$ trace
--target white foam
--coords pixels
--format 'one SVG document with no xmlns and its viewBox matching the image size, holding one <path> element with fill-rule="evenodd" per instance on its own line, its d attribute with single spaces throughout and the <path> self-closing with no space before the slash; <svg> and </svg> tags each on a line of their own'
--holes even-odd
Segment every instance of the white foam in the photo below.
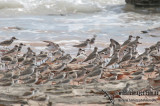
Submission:
<svg viewBox="0 0 160 106">
<path fill-rule="evenodd" d="M 0 0 L 0 11 L 2 10 L 6 10 L 7 8 L 7 11 L 2 11 L 5 12 L 9 12 L 10 10 L 11 14 L 14 10 L 14 13 L 19 13 L 17 12 L 24 13 L 41 14 L 59 14 L 76 13 L 89 13 L 96 12 L 104 10 L 106 6 L 112 4 L 112 5 L 117 4 L 123 4 L 124 2 L 124 0 Z"/>
</svg>

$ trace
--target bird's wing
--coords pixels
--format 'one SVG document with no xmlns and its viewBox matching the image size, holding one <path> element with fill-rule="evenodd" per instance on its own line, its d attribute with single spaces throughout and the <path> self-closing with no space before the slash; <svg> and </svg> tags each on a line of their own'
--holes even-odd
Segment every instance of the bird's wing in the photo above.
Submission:
<svg viewBox="0 0 160 106">
<path fill-rule="evenodd" d="M 93 77 L 99 75 L 100 75 L 101 71 L 100 70 L 96 70 L 88 74 L 88 77 Z"/>
<path fill-rule="evenodd" d="M 91 53 L 84 61 L 85 62 L 92 59 L 96 57 L 96 54 L 95 53 Z"/>
<path fill-rule="evenodd" d="M 104 49 L 98 52 L 99 53 L 105 52 L 108 51 L 108 48 L 104 48 Z"/>
<path fill-rule="evenodd" d="M 6 44 L 10 43 L 10 40 L 8 40 L 0 42 L 0 45 Z"/>
<path fill-rule="evenodd" d="M 121 61 L 124 62 L 122 61 L 126 61 L 130 59 L 131 57 L 131 55 L 127 54 L 129 55 L 125 55 L 122 59 Z"/>
<path fill-rule="evenodd" d="M 108 66 L 118 61 L 118 57 L 114 57 L 114 59 L 113 57 L 107 65 Z"/>
<path fill-rule="evenodd" d="M 122 44 L 122 46 L 126 45 L 131 41 L 127 40 Z"/>
<path fill-rule="evenodd" d="M 27 96 L 32 94 L 32 92 L 26 92 L 21 96 Z"/>
<path fill-rule="evenodd" d="M 73 45 L 73 47 L 82 47 L 87 45 L 86 42 L 76 45 Z"/>
<path fill-rule="evenodd" d="M 49 41 L 44 41 L 42 42 L 49 43 L 51 45 L 56 45 L 56 43 Z"/>
</svg>

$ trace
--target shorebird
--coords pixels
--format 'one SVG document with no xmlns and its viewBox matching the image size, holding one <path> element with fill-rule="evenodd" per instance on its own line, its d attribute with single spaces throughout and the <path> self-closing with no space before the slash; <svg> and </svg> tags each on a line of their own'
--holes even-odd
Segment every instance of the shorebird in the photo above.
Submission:
<svg viewBox="0 0 160 106">
<path fill-rule="evenodd" d="M 36 89 L 32 91 L 30 91 L 24 92 L 22 95 L 23 98 L 30 98 L 34 95 L 40 90 Z"/>
<path fill-rule="evenodd" d="M 100 79 L 103 71 L 103 69 L 104 68 L 100 67 L 95 70 L 88 73 L 84 79 L 84 84 L 85 84 L 87 79 L 95 79 L 93 80 L 98 79 L 96 80 Z"/>
<path fill-rule="evenodd" d="M 93 45 L 95 42 L 97 35 L 93 35 L 93 38 L 91 38 L 89 43 L 90 45 L 90 49 L 92 44 Z"/>
<path fill-rule="evenodd" d="M 59 59 L 57 59 L 52 62 L 65 63 L 69 63 L 72 59 L 71 55 L 69 54 L 67 54 L 63 56 L 58 58 Z"/>
<path fill-rule="evenodd" d="M 149 53 L 145 56 L 143 56 L 142 61 L 142 62 L 145 67 L 147 63 L 148 65 L 151 61 L 150 57 L 150 53 Z"/>
<path fill-rule="evenodd" d="M 27 46 L 25 45 L 26 44 L 20 43 L 18 47 L 18 53 L 22 52 L 21 51 L 23 46 Z"/>
<path fill-rule="evenodd" d="M 46 63 L 45 63 L 40 66 L 43 66 L 35 69 L 40 73 L 45 73 L 46 70 L 47 72 L 47 70 L 52 68 Z"/>
<path fill-rule="evenodd" d="M 6 55 L 18 53 L 18 46 L 16 45 L 15 44 L 14 48 L 6 52 L 4 55 Z"/>
<path fill-rule="evenodd" d="M 62 87 L 65 85 L 68 85 L 73 79 L 72 78 L 68 78 L 66 79 L 62 79 L 64 80 L 60 81 L 57 83 L 55 84 L 59 84 L 63 86 Z"/>
<path fill-rule="evenodd" d="M 81 68 L 83 69 L 75 72 L 76 76 L 77 77 L 73 80 L 76 81 L 78 82 L 78 86 L 79 84 L 80 79 L 82 79 L 86 74 L 87 70 L 85 68 Z"/>
<path fill-rule="evenodd" d="M 49 96 L 47 95 L 43 96 L 45 97 L 39 97 L 31 99 L 34 101 L 37 101 L 39 105 L 40 106 L 42 106 L 39 104 L 43 104 L 43 106 L 44 106 L 47 101 L 47 104 L 49 100 Z"/>
<path fill-rule="evenodd" d="M 55 59 L 62 57 L 64 55 L 64 51 L 60 49 L 58 49 L 58 50 L 52 53 L 52 55 L 54 58 Z"/>
<path fill-rule="evenodd" d="M 7 40 L 0 42 L 1 47 L 2 46 L 7 46 L 11 45 L 14 41 L 15 40 L 19 40 L 14 37 L 13 37 L 9 40 Z"/>
<path fill-rule="evenodd" d="M 48 43 L 47 48 L 46 49 L 51 52 L 54 52 L 58 50 L 60 46 L 57 44 L 53 42 L 49 41 L 42 41 Z"/>
<path fill-rule="evenodd" d="M 9 65 L 9 61 L 10 63 L 13 59 L 13 57 L 9 56 L 6 55 L 6 56 L 1 57 L 1 62 L 4 62 L 5 68 L 4 66 L 5 70 L 7 66 L 7 70 L 9 68 L 8 63 Z"/>
<path fill-rule="evenodd" d="M 114 50 L 120 49 L 121 47 L 119 43 L 113 39 L 110 39 L 111 43 L 112 44 L 114 44 L 111 46 L 114 46 Z"/>
<path fill-rule="evenodd" d="M 130 60 L 129 63 L 132 64 L 136 65 L 136 69 L 139 63 L 140 64 L 142 61 L 142 57 L 140 57 L 133 60 Z"/>
<path fill-rule="evenodd" d="M 7 79 L 11 79 L 14 74 L 14 71 L 9 72 L 11 71 L 8 72 L 7 74 L 6 72 L 2 74 L 5 75 L 0 79 L 0 83 L 2 81 L 6 81 Z"/>
<path fill-rule="evenodd" d="M 62 73 L 61 73 L 56 76 L 52 79 L 48 80 L 51 81 L 52 84 L 52 81 L 57 82 L 61 81 L 66 77 L 66 73 L 64 72 Z M 51 84 L 50 83 L 50 85 L 51 85 Z"/>
<path fill-rule="evenodd" d="M 36 71 L 36 76 L 31 79 L 28 80 L 23 83 L 26 84 L 34 84 L 38 81 L 39 77 L 38 79 L 39 73 L 40 72 Z"/>
<path fill-rule="evenodd" d="M 80 47 L 76 56 L 79 56 L 80 54 L 85 52 L 85 50 L 81 49 Z"/>
<path fill-rule="evenodd" d="M 131 79 L 134 80 L 141 80 L 143 78 L 142 75 L 138 75 L 140 76 L 137 76 Z"/>
<path fill-rule="evenodd" d="M 110 51 L 110 47 L 106 47 L 108 48 L 105 48 L 98 52 L 99 53 L 105 53 Z"/>
<path fill-rule="evenodd" d="M 98 48 L 96 47 L 95 47 L 93 52 L 90 54 L 89 55 L 83 62 L 86 62 L 93 59 L 97 56 L 97 52 Z"/>
<path fill-rule="evenodd" d="M 108 78 L 109 81 L 116 80 L 117 80 L 118 74 L 113 74 L 115 75 Z"/>
<path fill-rule="evenodd" d="M 134 37 L 131 35 L 129 35 L 129 38 L 120 46 L 124 46 L 130 43 L 132 38 Z"/>
<path fill-rule="evenodd" d="M 129 88 L 130 84 L 128 82 L 125 87 L 120 91 L 124 92 L 128 92 L 129 90 Z"/>
<path fill-rule="evenodd" d="M 130 59 L 131 61 L 136 59 L 138 55 L 138 52 L 133 52 L 132 50 L 132 58 Z"/>
<path fill-rule="evenodd" d="M 36 64 L 36 57 L 32 57 L 34 58 L 24 60 L 22 64 L 22 66 L 31 65 L 32 64 Z M 27 57 L 26 56 L 26 58 L 27 58 Z"/>
<path fill-rule="evenodd" d="M 25 59 L 26 61 L 26 54 L 22 54 L 24 55 L 22 57 L 18 57 L 18 58 L 17 61 L 18 59 L 18 64 L 22 63 Z"/>
<path fill-rule="evenodd" d="M 109 58 L 111 53 L 111 49 L 112 48 L 109 47 L 105 48 L 102 50 L 98 52 L 98 53 L 102 59 L 104 59 L 105 62 L 106 60 L 105 59 Z"/>
<path fill-rule="evenodd" d="M 10 61 L 8 65 L 10 65 L 8 66 L 12 68 L 10 69 L 14 69 L 18 66 L 17 62 L 18 64 L 17 56 L 14 56 L 11 62 Z"/>
<path fill-rule="evenodd" d="M 25 76 L 28 75 L 26 76 L 31 75 L 34 73 L 36 65 L 35 67 L 35 64 L 31 64 L 31 65 L 21 72 L 20 71 L 20 76 Z"/>
<path fill-rule="evenodd" d="M 87 40 L 82 43 L 77 45 L 73 45 L 73 47 L 82 48 L 86 48 L 90 41 L 88 38 Z"/>
<path fill-rule="evenodd" d="M 27 49 L 26 56 L 29 58 L 34 57 L 32 56 L 36 54 L 33 52 L 33 51 L 29 46 Z"/>
<path fill-rule="evenodd" d="M 133 49 L 129 48 L 129 52 L 122 58 L 120 62 L 117 63 L 119 64 L 123 62 L 128 61 L 131 59 L 132 55 L 132 50 Z"/>
<path fill-rule="evenodd" d="M 150 49 L 149 48 L 145 48 L 145 51 L 136 58 L 139 58 L 145 56 L 150 52 Z"/>
<path fill-rule="evenodd" d="M 0 84 L 0 86 L 7 87 L 8 90 L 7 90 L 9 93 L 9 88 L 13 86 L 15 82 L 16 81 L 18 81 L 13 79 L 11 81 L 3 83 L 4 84 Z"/>
<path fill-rule="evenodd" d="M 81 63 L 87 58 L 86 53 L 85 55 L 82 51 L 77 57 L 73 58 L 71 62 L 69 63 L 79 63 L 80 62 Z"/>
<path fill-rule="evenodd" d="M 40 65 L 46 62 L 46 58 L 48 61 L 49 56 L 48 58 L 48 52 L 45 52 L 41 51 L 39 55 L 36 56 L 37 63 L 38 61 Z"/>
<path fill-rule="evenodd" d="M 151 65 L 149 69 L 145 71 L 145 74 L 148 74 L 148 79 L 149 77 L 155 70 L 155 65 Z"/>
<path fill-rule="evenodd" d="M 135 72 L 130 75 L 144 75 L 144 70 L 142 69 L 140 70 Z"/>
<path fill-rule="evenodd" d="M 151 51 L 149 52 L 155 51 L 153 50 L 158 50 L 159 51 L 160 42 L 158 41 L 157 43 L 149 47 L 149 48 Z"/>
<path fill-rule="evenodd" d="M 118 54 L 119 50 L 116 50 L 115 54 L 114 54 L 109 62 L 106 66 L 107 67 L 118 62 Z"/>
<path fill-rule="evenodd" d="M 56 72 L 60 72 L 64 70 L 67 66 L 67 63 L 63 63 L 54 68 L 52 70 Z"/>
</svg>

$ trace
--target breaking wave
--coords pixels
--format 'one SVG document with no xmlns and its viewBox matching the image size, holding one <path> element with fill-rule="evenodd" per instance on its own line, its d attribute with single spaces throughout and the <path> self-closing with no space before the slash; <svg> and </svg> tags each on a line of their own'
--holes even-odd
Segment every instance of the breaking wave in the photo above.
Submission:
<svg viewBox="0 0 160 106">
<path fill-rule="evenodd" d="M 112 5 L 123 4 L 124 2 L 124 0 L 0 0 L 0 14 L 4 13 L 5 14 L 16 14 L 20 13 L 35 14 L 60 14 L 77 13 L 90 13 L 102 11 L 106 9 L 107 5 Z"/>
</svg>

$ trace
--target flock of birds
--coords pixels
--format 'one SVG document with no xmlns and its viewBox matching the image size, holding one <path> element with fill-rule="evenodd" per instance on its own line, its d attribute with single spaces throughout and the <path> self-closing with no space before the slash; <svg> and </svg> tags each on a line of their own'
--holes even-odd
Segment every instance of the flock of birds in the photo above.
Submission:
<svg viewBox="0 0 160 106">
<path fill-rule="evenodd" d="M 131 80 L 140 80 L 144 76 L 148 75 L 148 79 L 152 73 L 157 72 L 155 80 L 160 80 L 160 70 L 157 68 L 160 62 L 160 58 L 157 54 L 159 53 L 160 45 L 160 41 L 153 45 L 145 49 L 145 51 L 141 54 L 138 53 L 137 48 L 140 43 L 138 40 L 142 38 L 138 36 L 134 37 L 131 34 L 128 39 L 122 44 L 113 39 L 110 39 L 110 43 L 108 47 L 107 47 L 102 50 L 98 50 L 98 47 L 92 47 L 95 49 L 90 53 L 85 52 L 87 47 L 88 49 L 88 45 L 91 46 L 95 45 L 96 35 L 94 35 L 92 39 L 87 39 L 79 44 L 72 46 L 78 48 L 78 53 L 74 58 L 69 54 L 65 53 L 58 44 L 50 41 L 43 41 L 47 43 L 45 51 L 41 51 L 39 54 L 35 53 L 29 46 L 26 53 L 22 53 L 22 48 L 26 45 L 22 43 L 16 45 L 11 49 L 7 48 L 17 39 L 13 36 L 11 39 L 0 42 L 0 46 L 3 46 L 4 49 L 1 49 L 1 54 L 0 58 L 1 60 L 0 67 L 1 65 L 0 76 L 1 76 L 0 81 L 0 86 L 8 88 L 8 92 L 10 92 L 9 88 L 16 84 L 29 86 L 38 85 L 48 85 L 52 86 L 57 85 L 62 85 L 62 86 L 72 83 L 70 82 L 75 82 L 80 83 L 85 85 L 89 81 L 99 79 L 101 78 L 104 72 L 110 69 L 117 69 L 115 68 L 124 69 L 130 67 L 138 67 L 136 68 L 142 67 L 135 72 L 130 75 L 134 76 Z M 25 92 L 21 97 L 27 97 L 29 98 L 34 95 L 35 92 L 37 92 L 37 89 L 33 89 L 35 90 Z M 33 100 L 38 101 L 48 101 L 49 98 L 46 94 L 42 97 L 32 98 Z M 118 74 L 110 72 L 113 75 L 105 80 L 116 80 Z M 75 66 L 77 65 L 82 66 L 75 70 L 71 68 L 70 65 Z M 141 68 L 145 66 L 145 69 Z"/>
</svg>

